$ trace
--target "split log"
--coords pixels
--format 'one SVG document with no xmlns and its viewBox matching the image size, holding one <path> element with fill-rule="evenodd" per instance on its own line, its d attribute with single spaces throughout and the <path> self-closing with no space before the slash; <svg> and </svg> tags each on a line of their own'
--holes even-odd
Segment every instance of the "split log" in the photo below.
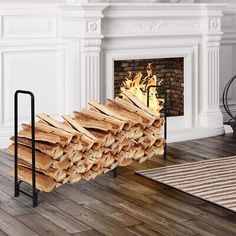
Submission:
<svg viewBox="0 0 236 236">
<path fill-rule="evenodd" d="M 127 133 L 128 137 L 132 139 L 137 139 L 142 137 L 143 136 L 143 132 L 142 128 L 138 125 L 136 125 L 132 127 Z"/>
<path fill-rule="evenodd" d="M 55 188 L 56 184 L 54 180 L 47 176 L 38 172 L 36 172 L 36 188 L 41 191 L 46 192 L 50 192 Z M 19 166 L 18 169 L 18 176 L 20 180 L 32 185 L 32 170 L 28 168 L 21 166 Z M 14 172 L 12 170 L 11 175 L 14 176 Z"/>
<path fill-rule="evenodd" d="M 60 142 L 60 138 L 56 135 L 52 134 L 48 134 L 44 132 L 40 131 L 36 131 L 35 134 L 35 140 L 38 141 L 46 142 L 52 144 L 58 144 Z M 18 132 L 18 136 L 23 138 L 32 139 L 31 130 L 29 129 L 25 130 L 21 130 Z"/>
<path fill-rule="evenodd" d="M 59 171 L 59 172 L 55 179 L 56 182 L 59 182 L 63 181 L 66 177 L 66 171 L 62 170 L 63 171 Z"/>
<path fill-rule="evenodd" d="M 119 166 L 123 166 L 124 167 L 132 164 L 133 160 L 131 159 L 124 159 L 119 165 Z"/>
<path fill-rule="evenodd" d="M 145 124 L 144 128 L 149 127 L 154 123 L 155 119 L 155 118 L 148 113 L 136 106 L 132 105 L 132 104 L 117 97 L 116 99 L 115 97 L 114 103 L 118 104 L 121 107 L 125 108 L 126 110 L 133 111 L 131 112 L 138 114 L 141 118 L 142 116 L 143 122 Z"/>
<path fill-rule="evenodd" d="M 69 144 L 72 138 L 72 135 L 69 139 L 68 137 L 56 134 L 53 132 L 51 133 L 42 131 L 36 128 L 36 136 L 37 134 L 37 133 L 41 133 L 41 135 L 44 134 L 44 136 L 51 135 L 52 138 L 53 136 L 58 138 L 58 144 L 63 147 Z M 22 125 L 24 131 L 30 132 L 31 134 L 31 125 L 25 124 Z"/>
<path fill-rule="evenodd" d="M 37 130 L 38 130 L 42 131 L 46 133 L 50 133 L 55 134 L 66 140 L 67 140 L 67 144 L 69 144 L 74 136 L 76 136 L 76 134 L 72 134 L 63 130 L 53 127 L 47 124 L 45 124 L 39 121 L 40 122 L 36 122 L 35 126 Z"/>
<path fill-rule="evenodd" d="M 92 171 L 87 171 L 89 172 L 84 173 L 81 175 L 84 180 L 88 181 L 92 179 L 93 178 L 93 174 Z"/>
<path fill-rule="evenodd" d="M 77 167 L 74 165 L 70 167 L 66 172 L 68 176 L 73 176 L 77 174 Z"/>
<path fill-rule="evenodd" d="M 135 151 L 133 158 L 133 160 L 137 160 L 141 158 L 145 155 L 145 152 L 142 147 L 141 144 L 137 144 L 135 143 L 133 147 L 133 148 Z"/>
<path fill-rule="evenodd" d="M 110 133 L 112 132 L 106 131 L 97 130 L 93 129 L 89 129 L 90 133 L 95 136 L 100 143 L 103 144 L 104 147 L 108 147 L 112 145 L 115 141 L 115 137 Z"/>
<path fill-rule="evenodd" d="M 47 123 L 52 126 L 60 129 L 73 134 L 74 134 L 78 133 L 72 128 L 54 119 L 48 115 L 44 113 L 39 113 L 41 114 L 37 115 L 39 118 L 43 120 Z"/>
<path fill-rule="evenodd" d="M 82 136 L 81 139 L 81 143 L 83 147 L 82 151 L 88 150 L 92 148 L 95 150 L 99 148 L 100 148 L 101 144 L 100 146 L 100 143 L 98 143 L 86 136 Z"/>
<path fill-rule="evenodd" d="M 44 154 L 37 151 L 35 153 L 35 167 L 41 170 L 47 170 L 52 165 L 53 161 L 52 159 Z M 18 145 L 18 157 L 26 162 L 31 165 L 32 165 L 32 153 L 31 149 L 22 145 Z M 11 144 L 8 148 L 8 150 L 7 150 L 9 154 L 14 155 L 15 150 L 14 152 L 15 145 L 13 144 Z"/>
<path fill-rule="evenodd" d="M 70 177 L 69 182 L 71 184 L 77 183 L 77 182 L 81 180 L 81 175 L 80 174 L 76 174 L 76 175 Z"/>
<path fill-rule="evenodd" d="M 64 153 L 68 153 L 72 151 L 73 152 L 82 151 L 83 149 L 83 145 L 81 143 L 75 144 L 76 143 L 71 143 L 69 144 L 63 148 Z"/>
<path fill-rule="evenodd" d="M 143 119 L 138 115 L 129 111 L 130 110 L 125 109 L 118 104 L 115 103 L 111 100 L 107 100 L 106 107 L 108 108 L 115 113 L 117 113 L 124 117 L 128 118 L 131 121 L 135 124 L 141 124 L 143 123 Z"/>
<path fill-rule="evenodd" d="M 159 118 L 159 115 L 154 113 L 155 112 L 151 111 L 151 109 L 143 104 L 140 100 L 135 97 L 130 93 L 126 91 L 123 91 L 122 94 L 132 103 L 142 110 L 146 112 L 150 115 L 154 117 Z"/>
<path fill-rule="evenodd" d="M 61 157 L 63 154 L 63 150 L 59 145 L 55 144 L 50 144 L 37 141 L 36 140 L 35 145 L 36 150 L 37 150 L 53 158 L 53 159 L 57 159 Z M 18 143 L 27 147 L 31 148 L 32 146 L 32 141 L 30 139 L 18 137 Z M 12 137 L 11 140 L 14 141 L 14 137 Z"/>
<path fill-rule="evenodd" d="M 151 135 L 157 137 L 162 137 L 163 135 L 163 129 L 161 127 L 159 128 L 152 126 L 148 128 L 147 127 L 144 131 L 144 134 L 148 136 Z"/>
<path fill-rule="evenodd" d="M 96 119 L 95 116 L 91 115 L 84 110 L 83 112 L 81 112 L 75 111 L 74 113 L 75 119 L 79 124 L 85 128 L 89 128 L 96 129 L 104 131 L 113 131 L 113 128 L 111 124 L 103 120 Z"/>
<path fill-rule="evenodd" d="M 69 159 L 66 159 L 62 161 L 53 161 L 52 163 L 52 167 L 59 170 L 66 170 L 73 165 L 70 161 Z"/>
<path fill-rule="evenodd" d="M 142 137 L 136 141 L 141 144 L 144 149 L 148 148 L 149 147 L 153 146 L 153 145 L 156 141 L 156 137 L 152 136 L 144 136 Z"/>
<path fill-rule="evenodd" d="M 112 117 L 101 113 L 97 111 L 97 112 L 93 110 L 89 109 L 91 110 L 83 110 L 79 111 L 83 114 L 85 113 L 89 115 L 90 116 L 91 116 L 97 120 L 102 121 L 108 122 L 108 123 L 112 125 L 112 130 L 111 130 L 113 134 L 116 134 L 122 130 L 124 126 L 124 122 L 121 121 Z M 75 115 L 76 117 L 76 114 Z"/>
<path fill-rule="evenodd" d="M 42 173 L 58 182 L 59 182 L 65 178 L 66 177 L 65 173 L 64 173 L 61 171 L 57 169 L 55 169 L 51 167 L 45 171 L 40 169 L 36 168 L 36 171 Z M 21 159 L 19 159 L 18 162 L 19 166 L 21 166 L 31 169 L 31 165 L 23 160 Z"/>
<path fill-rule="evenodd" d="M 90 102 L 89 101 L 89 105 L 90 105 L 96 109 L 96 110 L 101 112 L 109 116 L 117 119 L 124 122 L 124 126 L 123 129 L 125 130 L 129 130 L 132 126 L 133 125 L 131 121 L 126 117 L 121 115 L 118 113 L 111 110 L 105 106 L 94 101 Z"/>
<path fill-rule="evenodd" d="M 96 137 L 94 136 L 79 124 L 79 122 L 77 121 L 69 115 L 66 115 L 62 117 L 73 127 L 73 128 L 81 133 L 86 136 L 93 140 L 96 140 Z"/>
<path fill-rule="evenodd" d="M 76 163 L 82 159 L 82 153 L 79 151 L 76 152 L 72 154 L 74 155 L 69 156 L 68 158 L 72 163 Z"/>
</svg>

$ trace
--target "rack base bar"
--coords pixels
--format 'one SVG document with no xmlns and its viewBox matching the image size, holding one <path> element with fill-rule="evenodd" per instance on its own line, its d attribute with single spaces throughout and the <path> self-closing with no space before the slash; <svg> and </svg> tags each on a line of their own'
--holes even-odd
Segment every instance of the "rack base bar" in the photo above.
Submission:
<svg viewBox="0 0 236 236">
<path fill-rule="evenodd" d="M 19 192 L 24 194 L 29 197 L 33 199 L 35 196 L 32 195 L 23 190 L 20 189 Z"/>
</svg>

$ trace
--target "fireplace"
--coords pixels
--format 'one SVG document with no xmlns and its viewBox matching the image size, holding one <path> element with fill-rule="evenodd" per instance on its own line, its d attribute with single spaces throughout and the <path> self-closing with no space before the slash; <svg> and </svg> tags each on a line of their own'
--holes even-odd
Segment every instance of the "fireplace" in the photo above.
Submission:
<svg viewBox="0 0 236 236">
<path fill-rule="evenodd" d="M 153 63 L 155 73 L 166 82 L 169 96 L 167 103 L 169 112 L 167 120 L 168 126 L 168 142 L 219 135 L 223 133 L 223 117 L 219 107 L 219 48 L 222 34 L 221 30 L 222 4 L 194 4 L 128 3 L 89 3 L 85 4 L 73 4 L 60 7 L 60 36 L 71 43 L 67 50 L 75 57 L 74 64 L 68 61 L 68 66 L 75 70 L 75 81 L 78 86 L 78 90 L 75 96 L 78 102 L 78 107 L 86 107 L 90 100 L 98 100 L 103 103 L 108 99 L 113 99 L 115 95 L 119 93 L 120 82 L 127 76 L 128 71 L 135 73 L 140 71 L 145 74 L 145 69 L 148 63 Z M 136 71 L 135 65 L 140 68 Z"/>
<path fill-rule="evenodd" d="M 180 57 L 181 58 L 162 58 L 146 59 L 124 60 L 116 60 L 114 63 L 114 95 L 119 96 L 123 90 L 129 91 L 141 100 L 146 105 L 147 93 L 147 87 L 151 85 L 158 85 L 161 87 L 157 92 L 153 91 L 154 95 L 160 100 L 154 98 L 150 101 L 156 104 L 150 104 L 151 107 L 157 107 L 158 103 L 162 103 L 161 98 L 163 98 L 163 92 L 162 88 L 165 88 L 167 92 L 167 97 L 166 101 L 167 109 L 167 117 L 176 116 L 184 116 L 184 58 Z M 157 90 L 154 87 L 153 90 Z"/>
</svg>

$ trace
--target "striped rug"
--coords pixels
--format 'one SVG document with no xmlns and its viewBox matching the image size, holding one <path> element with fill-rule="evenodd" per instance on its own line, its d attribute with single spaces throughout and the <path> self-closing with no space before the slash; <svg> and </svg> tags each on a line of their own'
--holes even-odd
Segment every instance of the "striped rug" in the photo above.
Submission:
<svg viewBox="0 0 236 236">
<path fill-rule="evenodd" d="M 226 208 L 232 211 L 236 212 L 236 156 L 230 157 L 196 162 L 185 164 L 174 165 L 166 167 L 150 169 L 142 171 L 137 171 L 136 173 L 156 181 L 175 188 L 184 192 Z"/>
</svg>

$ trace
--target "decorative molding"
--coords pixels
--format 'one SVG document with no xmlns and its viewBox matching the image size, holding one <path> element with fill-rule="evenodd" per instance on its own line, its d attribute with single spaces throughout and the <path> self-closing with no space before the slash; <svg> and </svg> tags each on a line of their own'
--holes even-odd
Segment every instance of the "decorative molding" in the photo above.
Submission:
<svg viewBox="0 0 236 236">
<path fill-rule="evenodd" d="M 137 17 L 135 18 L 156 17 L 154 18 L 165 17 L 193 17 L 213 16 L 222 17 L 222 8 L 227 5 L 223 4 L 195 4 L 197 3 L 189 4 L 180 3 L 174 4 L 168 4 L 168 5 L 161 3 L 146 4 L 144 3 L 135 3 L 131 4 L 121 3 L 120 4 L 110 3 L 107 8 L 104 14 L 106 18 L 130 18 Z"/>
<path fill-rule="evenodd" d="M 88 27 L 87 31 L 91 33 L 91 32 L 95 32 L 98 33 L 98 24 L 100 23 L 96 22 L 92 21 L 94 22 L 87 22 L 87 27 Z"/>
<path fill-rule="evenodd" d="M 51 15 L 42 15 L 38 14 L 40 15 L 23 15 L 25 16 L 19 15 L 3 15 L 2 25 L 3 27 L 3 37 L 10 38 L 55 38 L 57 35 L 57 17 L 55 13 L 55 15 L 49 14 Z"/>
<path fill-rule="evenodd" d="M 221 29 L 220 23 L 220 19 L 210 19 L 209 22 L 209 30 L 216 31 L 220 31 Z"/>
<path fill-rule="evenodd" d="M 194 29 L 192 30 L 200 29 L 200 21 L 187 21 L 189 22 L 183 21 L 178 21 L 178 22 L 171 20 L 147 20 L 149 21 L 138 22 L 140 23 L 135 23 L 134 26 L 133 31 L 146 32 L 155 32 L 161 29 L 165 30 L 165 31 L 170 29 L 172 30 L 174 29 L 175 31 L 183 29 Z"/>
</svg>

